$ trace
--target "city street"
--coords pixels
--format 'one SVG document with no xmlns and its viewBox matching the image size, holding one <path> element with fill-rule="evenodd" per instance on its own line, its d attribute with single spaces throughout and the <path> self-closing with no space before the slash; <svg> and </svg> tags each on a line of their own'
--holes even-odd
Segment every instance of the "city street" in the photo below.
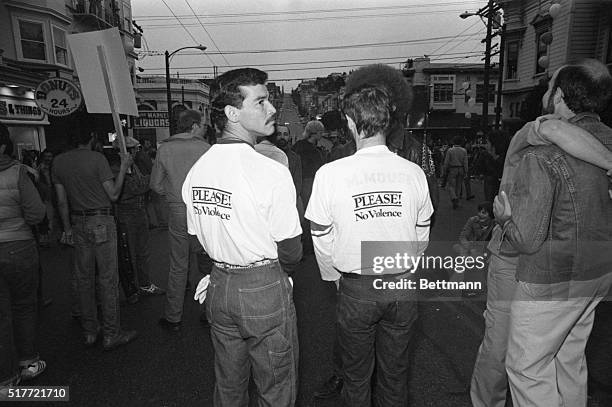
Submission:
<svg viewBox="0 0 612 407">
<path fill-rule="evenodd" d="M 45 296 L 53 298 L 53 304 L 43 310 L 40 337 L 40 354 L 48 363 L 47 371 L 29 385 L 70 385 L 71 406 L 212 406 L 213 378 L 213 352 L 208 330 L 199 324 L 200 306 L 193 299 L 193 290 L 199 279 L 197 274 L 191 274 L 191 289 L 186 296 L 183 329 L 177 334 L 164 331 L 156 324 L 163 310 L 163 297 L 148 297 L 133 306 L 123 302 L 121 308 L 122 326 L 127 329 L 137 329 L 141 334 L 135 342 L 112 352 L 102 352 L 100 344 L 95 350 L 83 347 L 80 328 L 70 315 L 70 293 L 69 289 L 70 257 L 68 248 L 54 246 L 40 251 L 44 272 Z M 467 391 L 472 366 L 483 325 L 473 309 L 482 308 L 482 303 L 462 304 L 455 302 L 423 302 L 420 306 L 421 317 L 415 345 L 414 362 L 409 385 L 413 406 L 470 406 Z M 300 383 L 299 406 L 335 406 L 338 400 L 320 401 L 313 399 L 313 393 L 332 371 L 331 354 L 333 331 L 335 288 L 333 284 L 322 282 L 313 256 L 308 254 L 295 278 L 294 299 L 297 311 L 300 342 Z M 167 230 L 152 230 L 153 280 L 165 288 L 168 267 Z M 470 204 L 448 216 L 442 216 L 432 238 L 456 236 L 464 220 L 473 210 Z M 451 211 L 446 201 L 442 211 Z"/>
<path fill-rule="evenodd" d="M 191 287 L 186 296 L 182 330 L 177 333 L 169 333 L 161 329 L 157 322 L 162 313 L 164 297 L 149 297 L 132 306 L 122 301 L 121 312 L 122 326 L 126 329 L 137 329 L 141 335 L 135 342 L 112 352 L 102 352 L 101 345 L 94 349 L 86 349 L 82 343 L 81 329 L 70 313 L 70 248 L 54 244 L 51 248 L 41 249 L 45 297 L 53 298 L 53 303 L 43 310 L 40 334 L 40 355 L 48 364 L 47 372 L 28 384 L 40 386 L 70 386 L 70 406 L 212 406 L 213 380 L 213 351 L 208 329 L 200 325 L 201 306 L 193 300 L 193 291 L 200 277 L 197 272 L 190 275 Z M 410 405 L 414 407 L 470 407 L 468 390 L 471 372 L 484 326 L 481 314 L 484 308 L 483 296 L 463 301 L 460 295 L 449 298 L 449 293 L 432 292 L 419 303 L 420 319 L 417 323 L 411 372 L 409 381 Z M 321 281 L 314 255 L 305 255 L 300 272 L 295 275 L 294 299 L 297 311 L 300 346 L 299 406 L 338 406 L 339 399 L 318 400 L 313 397 L 314 392 L 332 372 L 332 353 L 335 294 L 335 285 Z M 441 189 L 441 201 L 436 224 L 431 233 L 431 240 L 447 246 L 455 240 L 466 219 L 475 213 L 477 203 L 482 199 L 482 184 L 474 179 L 472 188 L 477 197 L 471 201 L 462 200 L 460 208 L 452 211 L 447 192 Z M 165 288 L 168 268 L 167 230 L 155 228 L 152 232 L 153 281 Z M 291 122 L 296 131 L 302 131 L 295 108 L 287 97 L 283 112 L 283 122 Z"/>
</svg>

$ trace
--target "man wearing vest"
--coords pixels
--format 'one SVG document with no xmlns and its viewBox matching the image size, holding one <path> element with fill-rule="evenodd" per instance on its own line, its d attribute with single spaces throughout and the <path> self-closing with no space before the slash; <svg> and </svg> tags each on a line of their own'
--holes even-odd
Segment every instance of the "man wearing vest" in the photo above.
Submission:
<svg viewBox="0 0 612 407">
<path fill-rule="evenodd" d="M 132 162 L 130 154 L 121 154 L 121 164 L 119 172 L 115 179 L 105 155 L 92 150 L 95 140 L 95 133 L 86 133 L 82 132 L 77 135 L 77 148 L 60 155 L 54 161 L 52 178 L 56 189 L 60 216 L 63 224 L 65 242 L 75 245 L 75 269 L 81 308 L 81 321 L 84 332 L 84 344 L 89 347 L 95 345 L 101 332 L 104 337 L 103 350 L 111 350 L 135 340 L 137 331 L 122 331 L 120 325 L 118 281 L 117 232 L 111 206 L 120 196 L 126 172 Z M 96 292 L 102 309 L 102 330 L 97 315 Z"/>
<path fill-rule="evenodd" d="M 413 326 L 417 318 L 416 290 L 379 289 L 386 282 L 397 283 L 411 278 L 410 271 L 401 267 L 391 270 L 377 270 L 372 263 L 363 262 L 364 248 L 370 243 L 375 254 L 386 245 L 379 242 L 397 241 L 410 256 L 422 256 L 428 242 L 431 216 L 433 212 L 425 174 L 419 166 L 394 154 L 385 144 L 394 109 L 389 91 L 383 86 L 364 85 L 349 92 L 343 96 L 342 108 L 348 122 L 348 127 L 357 144 L 357 153 L 322 166 L 316 173 L 311 197 L 305 216 L 310 220 L 315 252 L 322 279 L 335 282 L 339 277 L 339 298 L 337 308 L 338 337 L 344 382 L 342 389 L 342 398 L 345 406 L 370 406 L 372 402 L 370 381 L 375 365 L 377 373 L 374 404 L 378 406 L 404 406 L 408 400 L 407 390 L 410 340 L 414 330 Z"/>
<path fill-rule="evenodd" d="M 174 135 L 160 144 L 152 171 L 150 183 L 151 189 L 160 195 L 164 195 L 169 206 L 168 225 L 168 232 L 170 251 L 170 267 L 169 271 L 164 314 L 159 323 L 163 328 L 172 331 L 179 331 L 181 326 L 185 291 L 188 280 L 191 249 L 187 233 L 186 214 L 186 209 L 181 197 L 181 188 L 187 174 L 192 166 L 211 146 L 203 139 L 206 129 L 202 121 L 201 113 L 194 110 L 187 110 L 180 113 L 177 124 L 177 129 L 180 133 Z"/>
<path fill-rule="evenodd" d="M 245 68 L 226 72 L 216 80 L 220 91 L 212 104 L 214 124 L 223 132 L 222 137 L 192 167 L 183 185 L 182 196 L 187 208 L 188 233 L 196 236 L 214 263 L 211 275 L 203 278 L 197 288 L 195 298 L 201 302 L 206 298 L 206 308 L 211 327 L 211 336 L 215 354 L 215 375 L 214 406 L 248 406 L 248 384 L 251 371 L 261 405 L 283 407 L 294 406 L 297 392 L 298 352 L 296 317 L 290 277 L 302 257 L 301 230 L 296 205 L 296 192 L 288 168 L 258 153 L 254 148 L 256 137 L 273 134 L 276 110 L 270 102 L 266 86 L 267 74 L 257 69 Z"/>
<path fill-rule="evenodd" d="M 39 267 L 38 249 L 30 227 L 41 222 L 45 214 L 45 207 L 33 183 L 27 175 L 24 167 L 10 157 L 13 150 L 13 145 L 6 127 L 0 123 L 0 400 L 7 396 L 9 387 L 16 385 L 19 381 L 31 379 L 41 374 L 45 369 L 46 363 L 39 359 L 37 347 L 37 291 Z"/>
</svg>

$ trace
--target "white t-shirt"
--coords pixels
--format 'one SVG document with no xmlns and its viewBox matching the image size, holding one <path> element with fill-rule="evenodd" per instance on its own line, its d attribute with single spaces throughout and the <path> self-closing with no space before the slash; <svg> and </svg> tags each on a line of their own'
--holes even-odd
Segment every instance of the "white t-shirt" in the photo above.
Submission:
<svg viewBox="0 0 612 407">
<path fill-rule="evenodd" d="M 182 188 L 182 196 L 187 208 L 187 219 L 188 233 L 197 236 L 205 250 L 214 261 L 243 266 L 262 260 L 278 258 L 276 242 L 297 236 L 302 233 L 296 208 L 296 194 L 292 179 L 288 169 L 280 164 L 256 152 L 253 147 L 245 143 L 215 144 L 196 162 L 189 172 Z"/>
<path fill-rule="evenodd" d="M 361 241 L 387 241 L 420 242 L 427 241 L 429 237 L 429 220 L 433 212 L 425 175 L 419 166 L 394 154 L 385 146 L 375 146 L 358 150 L 354 155 L 334 161 L 323 166 L 316 172 L 311 197 L 305 215 L 309 220 L 323 226 L 332 225 L 330 231 L 332 242 L 331 257 L 333 268 L 341 272 L 362 274 Z M 320 266 L 323 280 L 335 280 L 340 276 L 333 270 L 324 270 Z"/>
</svg>

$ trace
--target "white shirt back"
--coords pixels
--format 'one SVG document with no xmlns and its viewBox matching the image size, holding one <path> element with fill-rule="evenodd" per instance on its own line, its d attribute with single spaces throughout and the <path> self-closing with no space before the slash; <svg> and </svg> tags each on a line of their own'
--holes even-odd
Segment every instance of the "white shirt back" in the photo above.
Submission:
<svg viewBox="0 0 612 407">
<path fill-rule="evenodd" d="M 334 268 L 341 272 L 362 274 L 361 243 L 367 241 L 375 242 L 383 241 L 421 242 L 429 239 L 429 220 L 433 212 L 426 178 L 421 168 L 415 164 L 392 153 L 386 146 L 375 146 L 358 150 L 354 155 L 334 161 L 323 166 L 316 173 L 311 197 L 305 214 L 306 218 L 322 226 L 332 225 L 333 241 L 332 260 Z M 338 277 L 323 275 L 323 280 L 332 280 Z M 417 223 L 424 226 L 417 227 Z"/>
<path fill-rule="evenodd" d="M 296 193 L 290 173 L 286 167 L 258 153 L 249 145 L 245 143 L 215 144 L 194 164 L 187 176 L 182 189 L 182 196 L 187 208 L 187 219 L 188 233 L 197 236 L 205 250 L 214 261 L 243 266 L 262 260 L 278 258 L 276 242 L 297 236 L 302 233 L 296 208 Z"/>
</svg>

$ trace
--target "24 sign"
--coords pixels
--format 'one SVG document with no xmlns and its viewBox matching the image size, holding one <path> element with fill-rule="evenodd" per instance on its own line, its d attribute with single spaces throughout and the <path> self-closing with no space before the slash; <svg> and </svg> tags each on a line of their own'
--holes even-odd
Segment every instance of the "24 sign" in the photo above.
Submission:
<svg viewBox="0 0 612 407">
<path fill-rule="evenodd" d="M 82 103 L 83 99 L 80 89 L 74 83 L 62 78 L 51 78 L 40 83 L 36 89 L 35 98 L 38 105 L 44 112 L 51 116 L 66 116 L 76 111 Z"/>
</svg>

